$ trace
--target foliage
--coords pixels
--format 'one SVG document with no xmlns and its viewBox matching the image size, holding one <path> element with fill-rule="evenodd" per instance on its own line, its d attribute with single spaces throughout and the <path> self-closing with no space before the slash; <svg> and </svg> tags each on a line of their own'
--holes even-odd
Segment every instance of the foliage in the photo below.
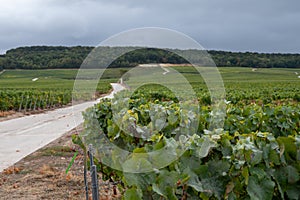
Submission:
<svg viewBox="0 0 300 200">
<path fill-rule="evenodd" d="M 275 106 L 269 104 L 262 106 L 255 104 L 250 104 L 243 107 L 229 105 L 227 109 L 227 115 L 224 126 L 225 130 L 229 131 L 230 134 L 234 134 L 235 132 L 244 133 L 249 133 L 258 131 L 267 132 L 271 132 L 275 137 L 282 136 L 294 135 L 300 132 L 300 109 L 299 104 L 292 106 L 281 106 L 283 105 Z"/>
<path fill-rule="evenodd" d="M 290 103 L 300 100 L 300 80 L 296 74 L 300 73 L 300 71 L 296 69 L 259 69 L 255 71 L 248 68 L 228 67 L 224 68 L 220 67 L 218 69 L 223 80 L 226 91 L 226 100 L 234 104 L 242 103 L 243 104 L 248 104 L 255 102 L 261 105 L 263 104 L 272 103 L 276 104 L 286 102 Z M 190 83 L 197 94 L 200 102 L 203 104 L 210 104 L 210 97 L 204 81 L 197 70 L 192 67 L 182 66 L 172 67 L 185 76 Z M 162 88 L 153 87 L 149 88 L 154 92 L 159 92 Z M 178 90 L 180 90 L 180 83 L 174 80 L 174 84 L 178 85 Z"/>
<path fill-rule="evenodd" d="M 19 111 L 23 110 L 28 111 L 34 110 L 47 109 L 55 107 L 60 107 L 67 104 L 71 102 L 72 97 L 71 95 L 71 91 L 65 90 L 39 91 L 41 90 L 0 90 L 0 110 L 3 111 L 15 110 Z"/>
<path fill-rule="evenodd" d="M 299 177 L 300 167 L 300 148 L 299 125 L 299 107 L 272 106 L 260 107 L 255 104 L 237 108 L 232 105 L 228 105 L 224 129 L 207 130 L 210 111 L 208 106 L 202 106 L 198 116 L 191 114 L 196 110 L 190 107 L 193 112 L 189 114 L 188 121 L 183 120 L 184 110 L 178 102 L 155 100 L 150 101 L 144 97 L 125 99 L 120 92 L 112 102 L 108 100 L 103 100 L 98 104 L 84 112 L 85 123 L 84 140 L 86 145 L 99 134 L 103 134 L 112 142 L 132 152 L 152 152 L 174 144 L 185 149 L 183 155 L 178 155 L 178 149 L 171 149 L 168 155 L 177 155 L 179 159 L 162 168 L 156 168 L 155 165 L 159 166 L 167 157 L 158 155 L 150 158 L 154 160 L 152 170 L 147 173 L 127 173 L 113 169 L 100 163 L 99 168 L 106 178 L 117 180 L 122 180 L 122 185 L 125 189 L 124 199 L 206 199 L 298 199 L 300 194 L 300 181 Z M 189 134 L 191 126 L 197 117 L 200 122 L 198 131 L 194 134 Z M 127 158 L 119 157 L 121 165 L 125 163 Z M 286 120 L 286 125 L 295 127 L 284 127 L 282 119 Z M 142 137 L 145 133 L 150 133 L 150 137 Z M 273 135 L 271 131 L 281 129 Z M 151 109 L 157 109 L 153 114 Z M 137 135 L 136 130 L 142 130 Z M 117 122 L 112 119 L 114 115 Z M 150 167 L 147 163 L 144 167 Z M 130 128 L 133 124 L 135 129 Z M 128 167 L 137 168 L 133 165 Z M 127 101 L 129 107 L 125 106 Z M 121 109 L 114 109 L 116 106 Z M 97 131 L 100 127 L 101 131 Z"/>
<path fill-rule="evenodd" d="M 0 55 L 0 69 L 42 69 L 65 68 L 79 68 L 83 61 L 94 48 L 92 47 L 77 46 L 73 47 L 53 46 L 34 46 L 30 47 L 21 47 L 14 49 L 8 50 L 5 55 Z M 284 54 L 245 52 L 207 51 L 212 57 L 217 66 L 234 66 L 260 68 L 300 68 L 300 54 Z M 149 63 L 167 63 L 180 64 L 187 63 L 187 61 L 175 54 L 168 51 L 157 49 L 142 49 L 133 51 L 122 56 L 116 60 L 111 65 L 111 67 L 133 67 L 138 64 Z M 119 47 L 100 47 L 107 52 L 104 57 L 109 58 L 113 58 L 113 52 L 118 50 Z M 200 53 L 199 50 L 187 50 L 183 51 L 176 50 L 176 51 L 184 54 L 188 54 L 191 59 Z M 125 49 L 129 47 L 121 47 Z"/>
<path fill-rule="evenodd" d="M 30 47 L 21 47 L 14 49 L 8 50 L 4 56 L 4 57 L 0 58 L 0 66 L 3 66 L 4 69 L 39 69 L 60 68 L 79 68 L 83 60 L 87 55 L 93 48 L 91 47 L 83 47 L 79 46 L 75 47 L 65 47 L 59 46 L 55 47 L 41 46 L 34 46 Z"/>
<path fill-rule="evenodd" d="M 299 68 L 299 54 L 292 54 L 272 53 L 268 53 L 246 52 L 234 52 L 214 51 L 209 51 L 209 52 L 217 65 L 218 66 L 238 66 L 242 67 L 265 68 Z"/>
<path fill-rule="evenodd" d="M 26 111 L 37 110 L 61 107 L 61 106 L 70 104 L 72 100 L 78 98 L 81 100 L 92 99 L 90 94 L 84 98 L 83 94 L 77 95 L 73 90 L 74 82 L 76 78 L 78 70 L 70 69 L 53 69 L 51 70 L 5 70 L 5 72 L 0 75 L 0 111 L 8 111 L 12 110 L 19 111 Z M 104 71 L 100 81 L 95 92 L 95 97 L 98 97 L 102 94 L 108 93 L 111 89 L 110 82 L 117 82 L 118 79 L 125 71 L 121 69 L 108 69 Z M 90 73 L 95 73 L 92 69 Z"/>
</svg>

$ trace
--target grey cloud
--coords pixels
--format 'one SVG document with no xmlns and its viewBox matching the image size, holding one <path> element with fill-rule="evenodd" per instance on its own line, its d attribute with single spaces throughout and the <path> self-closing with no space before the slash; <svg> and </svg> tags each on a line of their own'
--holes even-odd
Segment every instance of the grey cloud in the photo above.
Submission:
<svg viewBox="0 0 300 200">
<path fill-rule="evenodd" d="M 300 17 L 300 3 L 296 0 L 278 1 L 266 0 L 191 0 L 154 0 L 150 1 L 142 0 L 47 0 L 41 1 L 37 0 L 2 1 L 0 9 L 0 51 L 4 51 L 13 47 L 27 45 L 95 45 L 112 35 L 128 29 L 149 26 L 163 27 L 177 30 L 191 36 L 207 49 L 220 49 L 236 51 L 285 52 L 300 52 L 300 27 L 298 21 Z"/>
</svg>

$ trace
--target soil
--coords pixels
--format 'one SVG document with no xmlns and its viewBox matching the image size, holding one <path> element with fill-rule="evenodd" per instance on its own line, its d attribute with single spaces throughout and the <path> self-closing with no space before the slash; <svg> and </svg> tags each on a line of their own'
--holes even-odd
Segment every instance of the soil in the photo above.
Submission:
<svg viewBox="0 0 300 200">
<path fill-rule="evenodd" d="M 12 110 L 10 111 L 0 111 L 0 122 L 3 121 L 16 118 L 20 117 L 25 116 L 25 114 L 21 112 L 12 111 Z"/>
<path fill-rule="evenodd" d="M 71 137 L 74 134 L 78 134 L 83 127 L 77 127 L 51 143 L 23 159 L 12 166 L 4 170 L 0 175 L 0 199 L 3 200 L 18 199 L 22 200 L 41 199 L 86 199 L 83 173 L 84 159 L 82 149 L 73 143 Z M 101 181 L 101 174 L 99 174 L 99 194 L 100 199 L 120 199 L 121 196 L 115 186 L 111 183 Z M 78 154 L 68 173 L 66 175 L 66 170 L 76 151 Z M 90 174 L 88 171 L 89 193 L 89 199 L 92 199 L 90 189 L 91 187 Z"/>
</svg>

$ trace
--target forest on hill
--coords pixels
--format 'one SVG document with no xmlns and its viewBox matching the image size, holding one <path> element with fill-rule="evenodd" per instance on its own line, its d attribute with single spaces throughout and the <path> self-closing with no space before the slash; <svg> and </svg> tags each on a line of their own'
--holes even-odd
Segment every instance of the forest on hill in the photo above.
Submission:
<svg viewBox="0 0 300 200">
<path fill-rule="evenodd" d="M 0 56 L 0 69 L 43 69 L 66 68 L 79 68 L 83 61 L 94 48 L 89 46 L 76 46 L 72 47 L 56 46 L 32 46 L 30 47 L 21 47 L 9 50 L 4 54 Z M 208 52 L 218 67 L 226 67 L 231 66 L 242 67 L 265 68 L 300 68 L 300 54 L 274 53 L 239 52 L 219 51 L 210 50 Z M 111 62 L 110 67 L 131 67 L 143 63 L 165 63 L 180 64 L 187 63 L 186 60 L 174 53 L 160 49 L 141 49 L 132 51 L 120 57 L 112 63 Z M 101 47 L 103 51 L 107 51 L 106 59 L 108 59 L 112 56 L 109 52 L 117 51 L 120 48 L 128 48 L 126 47 Z M 199 50 L 175 50 L 178 51 L 188 51 L 189 55 L 199 54 Z"/>
</svg>

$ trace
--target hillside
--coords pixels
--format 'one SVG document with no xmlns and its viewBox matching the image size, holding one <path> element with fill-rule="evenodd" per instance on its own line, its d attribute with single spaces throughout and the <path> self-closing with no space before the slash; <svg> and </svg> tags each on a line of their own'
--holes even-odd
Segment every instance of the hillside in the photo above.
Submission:
<svg viewBox="0 0 300 200">
<path fill-rule="evenodd" d="M 61 46 L 34 46 L 30 47 L 21 47 L 9 50 L 4 55 L 0 55 L 0 69 L 42 69 L 65 68 L 79 68 L 81 64 L 88 54 L 92 51 L 94 47 L 82 46 L 67 47 Z M 217 51 L 212 50 L 208 52 L 212 57 L 217 66 L 222 67 L 231 66 L 267 68 L 300 68 L 300 54 L 263 53 L 247 52 L 239 52 Z M 173 53 L 159 49 L 141 49 L 133 51 L 122 56 L 115 61 L 109 66 L 114 67 L 131 67 L 141 63 L 167 63 L 178 64 L 187 63 L 187 61 Z M 107 47 L 101 47 L 101 49 L 107 51 L 106 58 L 111 58 L 111 52 L 117 51 L 120 48 L 128 48 L 126 47 L 115 47 L 111 48 Z M 192 56 L 199 53 L 199 50 L 185 50 L 185 52 Z"/>
</svg>

